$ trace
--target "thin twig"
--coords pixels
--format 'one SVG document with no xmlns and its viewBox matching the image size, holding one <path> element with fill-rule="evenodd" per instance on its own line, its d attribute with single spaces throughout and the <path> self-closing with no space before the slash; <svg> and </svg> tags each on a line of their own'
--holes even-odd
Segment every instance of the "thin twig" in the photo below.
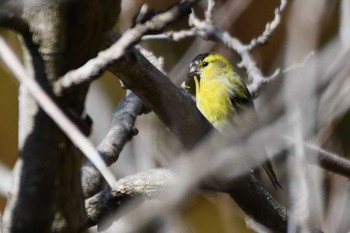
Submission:
<svg viewBox="0 0 350 233">
<path fill-rule="evenodd" d="M 207 7 L 207 11 L 206 9 L 205 15 L 206 21 L 211 22 L 213 21 L 213 16 L 215 5 L 215 0 L 208 0 Z"/>
<path fill-rule="evenodd" d="M 250 93 L 258 93 L 259 89 L 264 85 L 268 84 L 272 82 L 277 78 L 282 75 L 295 70 L 302 68 L 306 67 L 305 66 L 309 61 L 315 54 L 314 50 L 313 52 L 312 50 L 303 60 L 301 63 L 296 63 L 282 70 L 278 68 L 278 69 L 275 70 L 274 74 L 273 74 L 269 77 L 265 77 L 261 79 L 257 79 L 256 81 L 249 84 L 248 87 Z"/>
<path fill-rule="evenodd" d="M 306 152 L 308 155 L 305 159 L 309 162 L 319 166 L 327 170 L 335 173 L 341 175 L 350 179 L 350 162 L 349 160 L 342 157 L 341 156 L 321 148 L 317 145 L 309 142 L 302 142 L 304 147 L 308 151 Z M 293 144 L 296 143 L 294 139 L 290 137 L 284 136 L 285 139 Z"/>
<path fill-rule="evenodd" d="M 250 43 L 247 45 L 246 49 L 250 51 L 259 46 L 262 45 L 266 44 L 274 31 L 280 23 L 281 18 L 281 14 L 285 8 L 287 4 L 287 0 L 281 0 L 280 3 L 280 5 L 275 9 L 274 14 L 275 15 L 273 20 L 270 22 L 266 24 L 264 32 L 259 36 L 256 38 L 252 39 Z"/>
<path fill-rule="evenodd" d="M 126 31 L 118 41 L 114 43 L 111 47 L 99 53 L 97 57 L 90 60 L 83 66 L 75 70 L 69 72 L 57 81 L 54 86 L 54 92 L 59 95 L 66 90 L 86 82 L 92 81 L 94 77 L 95 77 L 105 70 L 108 65 L 118 60 L 124 54 L 127 49 L 139 41 L 143 35 L 152 30 L 159 30 L 164 28 L 170 23 L 175 21 L 188 13 L 189 9 L 197 0 L 186 0 L 172 7 L 168 10 L 155 16 L 151 19 L 142 24 L 138 24 L 133 28 Z"/>
</svg>

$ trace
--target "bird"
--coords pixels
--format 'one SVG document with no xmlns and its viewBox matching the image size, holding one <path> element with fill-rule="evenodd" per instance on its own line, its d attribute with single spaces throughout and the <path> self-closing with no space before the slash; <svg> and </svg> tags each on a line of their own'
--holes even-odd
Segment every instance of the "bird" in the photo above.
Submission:
<svg viewBox="0 0 350 233">
<path fill-rule="evenodd" d="M 222 55 L 215 52 L 198 54 L 190 64 L 190 68 L 186 80 L 182 85 L 185 89 L 189 89 L 188 83 L 194 80 L 195 88 L 196 106 L 202 114 L 219 132 L 223 132 L 228 129 L 232 129 L 228 126 L 238 124 L 243 115 L 247 110 L 255 110 L 253 99 L 247 87 L 239 75 L 235 72 L 233 67 L 227 59 Z M 266 160 L 261 164 L 275 188 L 279 187 L 282 189 L 271 163 L 266 153 Z"/>
</svg>

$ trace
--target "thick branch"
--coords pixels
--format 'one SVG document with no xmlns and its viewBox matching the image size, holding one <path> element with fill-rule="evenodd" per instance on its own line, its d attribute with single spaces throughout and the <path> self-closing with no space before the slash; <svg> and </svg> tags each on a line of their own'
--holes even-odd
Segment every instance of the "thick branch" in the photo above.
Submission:
<svg viewBox="0 0 350 233">
<path fill-rule="evenodd" d="M 230 189 L 227 192 L 245 212 L 248 215 L 252 217 L 256 221 L 263 224 L 266 228 L 273 229 L 273 232 L 287 232 L 287 223 L 288 217 L 286 209 L 279 204 L 267 191 L 263 189 L 261 184 L 256 178 L 253 174 L 249 174 L 239 178 L 241 179 L 234 180 L 226 186 Z"/>
<path fill-rule="evenodd" d="M 17 1 L 5 1 L 5 3 L 0 3 L 0 27 L 4 27 L 6 28 L 13 29 L 19 32 L 28 32 L 29 28 L 28 24 L 21 18 L 22 10 L 23 5 Z"/>
<path fill-rule="evenodd" d="M 191 148 L 202 139 L 203 136 L 211 129 L 211 125 L 197 109 L 191 97 L 181 89 L 177 87 L 161 72 L 150 63 L 140 52 L 135 49 L 132 49 L 115 63 L 109 66 L 109 70 L 123 81 L 124 85 L 138 95 L 148 107 L 152 109 L 157 115 L 170 129 L 178 138 L 186 148 Z M 118 37 L 115 33 L 111 41 L 117 41 Z M 174 111 L 176 108 L 176 114 Z"/>
<path fill-rule="evenodd" d="M 125 205 L 127 201 L 133 197 L 140 197 L 143 199 L 151 199 L 156 197 L 164 189 L 172 184 L 176 181 L 175 174 L 169 170 L 165 169 L 153 169 L 148 171 L 129 176 L 119 180 L 113 190 L 108 188 L 92 197 L 86 200 L 86 207 L 88 218 L 88 225 L 91 226 L 95 225 L 108 215 L 118 210 L 120 207 Z"/>
</svg>

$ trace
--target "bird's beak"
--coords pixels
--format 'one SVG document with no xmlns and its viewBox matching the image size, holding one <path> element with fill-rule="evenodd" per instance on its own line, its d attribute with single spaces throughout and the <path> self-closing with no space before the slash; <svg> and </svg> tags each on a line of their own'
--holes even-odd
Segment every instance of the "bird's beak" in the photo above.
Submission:
<svg viewBox="0 0 350 233">
<path fill-rule="evenodd" d="M 199 76 L 200 74 L 198 67 L 196 65 L 192 65 L 194 66 L 191 66 L 187 76 L 187 79 L 193 78 L 195 76 Z"/>
</svg>

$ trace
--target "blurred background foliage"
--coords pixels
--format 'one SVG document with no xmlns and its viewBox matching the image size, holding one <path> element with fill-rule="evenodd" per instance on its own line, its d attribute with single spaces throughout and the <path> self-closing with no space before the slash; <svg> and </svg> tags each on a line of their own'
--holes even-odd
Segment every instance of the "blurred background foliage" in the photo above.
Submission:
<svg viewBox="0 0 350 233">
<path fill-rule="evenodd" d="M 140 132 L 125 148 L 114 168 L 116 175 L 120 177 L 159 165 L 166 165 L 172 158 L 163 156 L 172 151 L 176 154 L 176 141 L 153 114 L 138 117 L 137 126 Z M 245 226 L 243 214 L 229 197 L 219 194 L 212 194 L 208 195 L 198 195 L 194 198 L 191 198 L 186 206 L 181 212 L 184 219 L 189 225 L 188 232 L 249 232 Z M 274 10 L 279 4 L 279 0 L 222 0 L 218 2 L 214 19 L 222 30 L 226 30 L 243 42 L 248 42 L 260 34 L 264 29 L 267 22 L 272 20 Z M 174 42 L 163 40 L 145 41 L 140 44 L 164 60 L 164 67 L 169 77 L 177 84 L 181 83 L 188 69 L 188 64 L 199 53 L 210 51 L 218 51 L 230 59 L 233 64 L 239 63 L 239 57 L 222 45 L 196 38 L 189 38 L 178 42 Z M 0 61 L 0 161 L 11 168 L 17 159 L 18 99 L 17 101 L 18 85 L 4 65 Z M 111 116 L 121 98 L 125 95 L 125 91 L 120 86 L 118 79 L 106 72 L 103 77 L 92 83 L 86 103 L 88 113 L 94 121 L 93 131 L 91 138 L 96 145 L 99 143 L 109 129 Z M 267 45 L 257 48 L 253 53 L 257 63 L 264 73 L 268 75 L 275 69 L 282 66 L 282 60 L 285 37 L 285 20 L 288 16 L 288 7 L 282 16 L 282 21 Z M 145 2 L 157 12 L 166 9 L 177 1 L 171 0 L 140 0 L 128 1 L 124 0 L 122 4 L 122 11 L 116 26 L 117 31 L 122 32 L 128 29 L 132 24 L 132 18 Z M 319 47 L 325 44 L 338 33 L 339 17 L 339 1 L 328 1 L 328 11 L 323 18 Z M 339 128 L 337 135 L 343 141 L 341 154 L 349 153 L 349 147 L 344 139 L 349 136 L 349 120 L 340 119 L 337 124 Z M 20 45 L 16 33 L 2 29 L 0 32 L 6 39 L 19 56 L 21 55 Z M 188 27 L 186 17 L 175 24 L 170 26 L 169 31 Z M 279 85 L 271 84 L 261 93 L 262 97 L 274 94 Z M 199 14 L 201 9 L 206 7 L 206 1 L 201 1 L 196 10 Z M 0 215 L 4 207 L 5 199 L 0 197 Z M 241 74 L 245 74 L 245 70 L 241 70 Z M 347 128 L 340 127 L 345 124 Z M 345 116 L 349 119 L 349 113 Z"/>
</svg>

